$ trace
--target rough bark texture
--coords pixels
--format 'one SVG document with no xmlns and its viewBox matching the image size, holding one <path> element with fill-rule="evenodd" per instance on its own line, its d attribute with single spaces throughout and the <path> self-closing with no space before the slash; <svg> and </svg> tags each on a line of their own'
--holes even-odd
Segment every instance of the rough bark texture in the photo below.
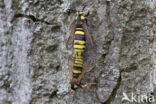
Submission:
<svg viewBox="0 0 156 104">
<path fill-rule="evenodd" d="M 72 50 L 66 50 L 65 43 L 71 30 L 70 25 L 75 15 L 72 13 L 67 13 L 67 9 L 72 8 L 79 9 L 86 5 L 85 12 L 93 2 L 93 0 L 0 0 L 0 104 L 123 104 L 137 104 L 137 102 L 122 102 L 123 92 L 129 94 L 132 92 L 143 92 L 147 94 L 155 94 L 156 74 L 156 38 L 155 34 L 156 28 L 156 0 L 97 0 L 96 5 L 92 8 L 89 16 L 90 20 L 88 24 L 89 30 L 95 43 L 96 43 L 94 49 L 85 53 L 86 62 L 91 59 L 96 67 L 85 76 L 83 83 L 92 82 L 96 83 L 96 85 L 88 86 L 81 91 L 79 88 L 74 94 L 70 93 L 69 80 L 69 73 L 67 63 L 67 59 L 70 54 L 72 54 Z"/>
</svg>

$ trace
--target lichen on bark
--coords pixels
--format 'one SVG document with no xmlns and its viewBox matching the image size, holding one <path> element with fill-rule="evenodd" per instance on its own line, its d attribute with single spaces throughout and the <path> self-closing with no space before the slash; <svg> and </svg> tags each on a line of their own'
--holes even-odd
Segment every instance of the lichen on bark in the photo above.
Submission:
<svg viewBox="0 0 156 104">
<path fill-rule="evenodd" d="M 129 94 L 139 91 L 148 94 L 155 94 L 155 50 L 155 18 L 156 2 L 152 0 L 147 1 L 143 0 L 96 0 L 96 5 L 91 9 L 89 17 L 90 21 L 88 21 L 88 27 L 93 39 L 96 44 L 93 50 L 85 52 L 85 59 L 87 62 L 90 58 L 95 63 L 91 66 L 96 66 L 93 70 L 86 75 L 82 82 L 84 83 L 89 82 L 94 82 L 97 84 L 93 86 L 88 86 L 81 91 L 79 88 L 74 94 L 70 93 L 69 80 L 69 74 L 67 62 L 68 56 L 73 53 L 72 50 L 67 50 L 65 46 L 66 41 L 70 33 L 71 29 L 70 25 L 75 15 L 74 13 L 69 13 L 66 11 L 70 8 L 82 9 L 85 5 L 85 12 L 95 0 L 18 0 L 0 0 L 0 79 L 0 104 L 79 104 L 127 104 L 132 102 L 122 102 L 123 92 Z"/>
</svg>

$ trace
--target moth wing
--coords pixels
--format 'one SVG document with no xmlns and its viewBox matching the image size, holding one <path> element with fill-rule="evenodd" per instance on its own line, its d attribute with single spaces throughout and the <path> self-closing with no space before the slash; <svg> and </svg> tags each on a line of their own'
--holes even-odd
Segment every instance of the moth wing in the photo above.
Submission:
<svg viewBox="0 0 156 104">
<path fill-rule="evenodd" d="M 77 82 L 79 82 L 84 78 L 88 71 L 88 70 L 92 63 L 92 61 L 88 61 L 90 62 L 83 68 L 83 71 L 77 80 Z"/>
<path fill-rule="evenodd" d="M 68 67 L 69 71 L 70 81 L 72 80 L 73 76 L 73 71 L 72 73 L 74 59 L 71 55 L 68 57 Z"/>
<path fill-rule="evenodd" d="M 91 36 L 88 30 L 87 24 L 84 22 L 82 25 L 83 28 L 85 33 L 86 45 L 88 49 L 93 49 L 93 41 Z"/>
<path fill-rule="evenodd" d="M 72 29 L 70 33 L 70 35 L 67 40 L 66 43 L 66 47 L 67 49 L 71 47 L 72 46 L 73 46 L 74 37 L 75 27 L 76 29 L 75 19 L 72 24 L 72 28 L 71 26 Z"/>
</svg>

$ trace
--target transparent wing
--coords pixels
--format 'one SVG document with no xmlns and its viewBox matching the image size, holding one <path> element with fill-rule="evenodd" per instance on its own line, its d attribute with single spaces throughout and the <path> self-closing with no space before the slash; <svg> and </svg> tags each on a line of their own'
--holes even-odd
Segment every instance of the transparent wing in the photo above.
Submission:
<svg viewBox="0 0 156 104">
<path fill-rule="evenodd" d="M 85 76 L 89 70 L 88 70 L 92 63 L 92 61 L 88 61 L 90 62 L 84 67 L 83 71 L 77 80 L 77 82 L 80 82 Z"/>
<path fill-rule="evenodd" d="M 73 44 L 74 37 L 75 27 L 76 29 L 75 21 L 76 20 L 74 20 L 71 26 L 73 27 L 71 27 L 72 29 L 70 35 L 67 40 L 66 43 L 66 47 L 68 50 L 70 44 L 72 46 L 71 44 Z"/>
<path fill-rule="evenodd" d="M 68 66 L 70 78 L 70 82 L 72 80 L 73 76 L 72 67 L 73 69 L 73 57 L 70 55 L 68 58 Z"/>
<path fill-rule="evenodd" d="M 84 21 L 83 25 L 82 25 L 85 33 L 86 43 L 87 48 L 90 49 L 90 48 L 93 49 L 93 41 L 87 27 L 86 23 Z"/>
</svg>

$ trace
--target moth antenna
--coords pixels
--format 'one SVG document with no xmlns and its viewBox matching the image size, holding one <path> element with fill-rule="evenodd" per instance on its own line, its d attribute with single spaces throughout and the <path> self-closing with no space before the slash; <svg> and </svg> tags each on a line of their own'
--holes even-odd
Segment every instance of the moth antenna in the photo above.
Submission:
<svg viewBox="0 0 156 104">
<path fill-rule="evenodd" d="M 88 15 L 91 9 L 92 9 L 96 2 L 96 0 L 92 3 L 92 4 L 87 11 L 86 15 L 87 13 Z"/>
<path fill-rule="evenodd" d="M 86 6 L 85 4 L 82 9 L 83 12 Z"/>
</svg>

